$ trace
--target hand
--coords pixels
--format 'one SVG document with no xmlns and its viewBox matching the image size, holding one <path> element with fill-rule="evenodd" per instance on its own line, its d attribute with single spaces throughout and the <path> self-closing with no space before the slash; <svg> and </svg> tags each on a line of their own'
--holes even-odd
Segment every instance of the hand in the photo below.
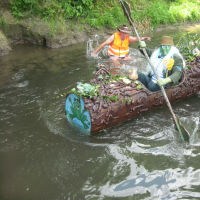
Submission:
<svg viewBox="0 0 200 200">
<path fill-rule="evenodd" d="M 166 84 L 171 82 L 171 79 L 168 77 L 163 79 L 161 78 L 157 80 L 157 84 L 161 87 L 161 86 L 166 85 Z"/>
<path fill-rule="evenodd" d="M 146 40 L 151 41 L 151 37 L 144 37 L 145 38 L 142 40 Z"/>
<path fill-rule="evenodd" d="M 146 47 L 146 43 L 144 41 L 140 41 L 139 43 L 140 47 L 145 48 Z"/>
<path fill-rule="evenodd" d="M 91 55 L 93 57 L 97 56 L 96 55 L 96 53 L 92 52 Z"/>
</svg>

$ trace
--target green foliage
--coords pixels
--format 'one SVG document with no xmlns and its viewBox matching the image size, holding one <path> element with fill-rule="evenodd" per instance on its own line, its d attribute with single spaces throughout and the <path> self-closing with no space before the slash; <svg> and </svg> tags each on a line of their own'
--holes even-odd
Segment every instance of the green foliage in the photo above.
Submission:
<svg viewBox="0 0 200 200">
<path fill-rule="evenodd" d="M 142 89 L 143 87 L 144 86 L 140 85 L 138 81 L 134 81 L 134 82 L 137 86 L 138 89 Z"/>
<path fill-rule="evenodd" d="M 89 23 L 91 27 L 98 27 L 96 28 L 106 27 L 113 28 L 113 29 L 121 26 L 122 25 L 127 23 L 127 20 L 121 10 L 121 7 L 119 7 L 119 4 L 115 3 L 112 7 L 108 7 L 106 11 L 102 11 L 102 7 L 99 6 L 101 5 L 97 5 L 95 10 L 92 11 L 85 20 Z"/>
<path fill-rule="evenodd" d="M 6 27 L 7 25 L 7 24 L 4 18 L 1 17 L 0 20 L 0 27 Z"/>
<path fill-rule="evenodd" d="M 154 0 L 150 1 L 138 0 L 136 3 L 134 0 L 130 0 L 130 2 L 132 10 L 132 17 L 135 21 L 136 23 L 145 19 L 146 18 L 151 20 L 151 27 L 155 27 L 161 24 L 165 24 L 181 22 L 188 21 L 198 21 L 200 18 L 200 14 L 199 9 L 200 3 L 199 1 L 191 0 Z"/>
<path fill-rule="evenodd" d="M 99 75 L 98 78 L 99 79 L 104 79 L 103 75 Z"/>
<path fill-rule="evenodd" d="M 115 102 L 117 102 L 119 97 L 119 95 L 113 95 L 112 97 L 104 96 L 102 97 L 106 98 L 107 102 L 110 102 L 112 100 Z"/>
<path fill-rule="evenodd" d="M 59 33 L 65 33 L 66 31 L 66 27 L 65 22 L 62 18 L 60 19 L 51 19 L 47 21 L 47 25 L 49 26 L 50 35 L 53 36 L 54 36 Z"/>
<path fill-rule="evenodd" d="M 95 96 L 96 97 L 100 97 L 100 99 L 105 98 L 107 101 L 108 102 L 112 101 L 117 102 L 119 99 L 119 95 L 115 95 L 111 96 L 103 95 L 103 97 L 99 91 L 99 89 L 100 85 L 96 84 L 92 84 L 86 83 L 85 84 L 79 83 L 76 88 L 70 89 L 72 90 L 68 92 L 71 93 L 73 93 L 77 95 L 78 96 L 83 97 L 87 97 L 91 98 Z M 118 81 L 123 80 L 124 83 L 124 79 L 128 79 L 127 77 L 121 76 L 113 76 L 110 74 L 109 74 L 105 76 L 101 75 L 97 76 L 99 77 L 97 78 L 102 80 L 102 84 L 106 84 L 107 83 L 109 84 L 114 81 Z M 129 82 L 134 82 L 137 86 L 138 89 L 142 89 L 144 87 L 140 85 L 138 81 L 132 81 L 132 80 Z M 135 100 L 133 98 L 129 98 L 127 99 L 122 100 L 122 103 L 127 101 L 130 102 Z M 67 95 L 64 93 L 59 95 L 55 98 L 59 98 L 61 96 Z"/>
<path fill-rule="evenodd" d="M 37 0 L 12 0 L 11 3 L 11 9 L 14 16 L 18 18 L 22 18 L 25 16 L 24 13 L 28 12 L 30 16 L 30 14 L 38 15 L 44 19 L 45 20 L 58 18 L 58 16 L 60 16 L 66 19 L 71 19 L 79 17 L 87 16 L 94 7 L 94 0 L 77 0 L 75 1 L 71 0 L 65 1 L 67 0 L 51 0 L 47 1 Z"/>
<path fill-rule="evenodd" d="M 10 5 L 11 3 L 11 9 L 14 17 L 19 18 L 19 19 L 23 18 L 27 15 L 30 15 L 32 11 L 35 13 L 37 13 L 38 7 L 37 1 L 35 0 L 11 0 Z M 30 11 L 27 13 L 25 12 Z"/>
<path fill-rule="evenodd" d="M 175 36 L 174 37 L 180 38 L 176 46 L 184 57 L 188 60 L 185 61 L 189 62 L 194 59 L 195 55 L 193 55 L 193 51 L 196 46 L 199 50 L 200 48 L 200 36 L 199 34 L 191 33 L 186 33 L 184 34 L 181 32 L 179 33 Z"/>
<path fill-rule="evenodd" d="M 198 21 L 200 17 L 199 8 L 199 3 L 195 1 L 185 1 L 182 0 L 175 2 L 170 5 L 169 14 L 179 22 L 184 22 L 189 20 L 190 21 Z"/>
<path fill-rule="evenodd" d="M 157 1 L 152 2 L 148 8 L 144 11 L 143 15 L 146 16 L 151 19 L 151 23 L 153 27 L 157 26 L 159 24 L 166 24 L 170 21 L 169 20 L 170 17 L 168 12 L 169 8 L 169 4 L 168 4 L 164 2 L 161 3 L 161 2 L 157 0 Z"/>
<path fill-rule="evenodd" d="M 97 96 L 95 97 L 99 96 L 99 89 L 98 91 L 99 85 L 93 84 L 87 84 L 89 83 L 84 84 L 80 83 L 77 87 L 77 88 L 81 86 L 82 88 L 83 86 L 82 90 L 78 89 L 78 90 L 75 88 L 71 89 L 70 93 L 73 93 L 77 95 L 78 96 L 84 97 L 88 97 L 90 98 L 94 96 Z"/>
<path fill-rule="evenodd" d="M 57 95 L 56 98 L 57 99 L 61 97 L 65 97 L 66 95 L 66 93 L 64 93 Z"/>
<path fill-rule="evenodd" d="M 20 19 L 34 16 L 41 19 L 45 20 L 45 21 L 62 19 L 63 21 L 67 21 L 71 20 L 76 21 L 83 23 L 88 23 L 92 27 L 100 28 L 105 27 L 114 28 L 119 27 L 123 24 L 129 24 L 124 14 L 123 10 L 119 1 L 113 0 L 55 0 L 11 0 L 10 3 L 13 16 Z M 146 25 L 148 21 L 151 27 L 155 27 L 161 24 L 165 24 L 188 21 L 200 21 L 200 13 L 199 11 L 200 1 L 192 0 L 153 0 L 149 1 L 143 0 L 127 0 L 131 7 L 131 15 L 135 22 L 133 23 Z"/>
<path fill-rule="evenodd" d="M 100 86 L 101 85 L 92 84 L 88 84 L 86 82 L 85 86 L 87 84 L 87 85 L 91 85 L 91 90 L 87 91 L 83 90 L 84 91 L 80 91 L 78 88 L 78 90 L 75 88 L 71 89 L 70 93 L 73 93 L 77 95 L 78 96 L 83 97 L 87 97 L 91 98 L 95 96 L 96 97 L 98 97 L 98 95 L 101 99 L 104 98 L 108 101 L 106 102 L 110 102 L 112 99 L 114 102 L 118 101 L 119 95 L 114 95 L 110 97 L 105 95 L 103 96 L 101 96 L 98 89 Z M 63 96 L 67 93 L 64 93 L 59 95 L 55 98 L 60 98 L 58 97 Z M 80 87 L 80 84 L 79 85 Z"/>
<path fill-rule="evenodd" d="M 123 98 L 122 103 L 127 102 L 135 101 L 134 100 L 132 97 L 128 99 L 124 99 Z"/>
</svg>

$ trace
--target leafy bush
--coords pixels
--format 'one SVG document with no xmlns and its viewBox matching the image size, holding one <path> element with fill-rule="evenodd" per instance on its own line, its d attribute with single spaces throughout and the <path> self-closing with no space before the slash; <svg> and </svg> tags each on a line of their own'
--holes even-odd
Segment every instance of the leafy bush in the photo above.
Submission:
<svg viewBox="0 0 200 200">
<path fill-rule="evenodd" d="M 21 18 L 19 19 L 26 17 L 31 14 L 34 13 L 34 14 L 38 14 L 39 5 L 38 4 L 36 0 L 11 0 L 10 5 L 11 3 L 11 9 L 14 17 Z M 27 12 L 29 13 L 24 13 Z"/>
<path fill-rule="evenodd" d="M 94 4 L 93 1 L 95 0 L 75 0 L 77 1 L 71 0 L 66 1 L 64 0 L 51 0 L 47 1 L 37 0 L 12 0 L 11 3 L 11 8 L 14 16 L 19 18 L 23 18 L 24 16 L 24 12 L 30 11 L 29 12 L 29 14 L 35 14 L 41 16 L 41 17 L 46 19 L 50 18 L 53 19 L 57 17 L 58 16 L 62 16 L 68 19 L 71 19 L 75 17 L 87 16 L 88 13 L 94 8 Z"/>
<path fill-rule="evenodd" d="M 0 17 L 0 27 L 6 27 L 7 25 L 7 24 L 4 18 L 2 17 Z"/>
<path fill-rule="evenodd" d="M 166 2 L 161 3 L 158 0 L 152 3 L 151 4 L 144 12 L 144 15 L 149 17 L 150 19 L 151 17 L 151 22 L 154 27 L 159 24 L 166 24 L 170 21 L 169 20 L 170 17 L 168 12 L 169 8 L 169 4 L 165 3 Z"/>
<path fill-rule="evenodd" d="M 121 26 L 122 25 L 127 23 L 127 19 L 125 18 L 123 13 L 121 9 L 122 8 L 116 7 L 110 7 L 105 13 L 101 13 L 99 8 L 90 14 L 86 19 L 86 20 L 90 25 L 90 26 L 99 28 L 103 27 L 116 28 Z"/>
<path fill-rule="evenodd" d="M 93 27 L 101 28 L 107 26 L 105 27 L 115 28 L 120 26 L 125 23 L 127 24 L 127 20 L 124 16 L 123 11 L 119 2 L 115 0 L 51 0 L 11 0 L 11 9 L 14 16 L 20 19 L 34 16 L 41 19 L 48 21 L 62 19 L 62 21 L 76 20 L 82 23 L 89 23 Z M 195 0 L 152 0 L 148 1 L 144 0 L 127 0 L 131 7 L 132 18 L 134 19 L 134 23 L 139 24 L 150 24 L 151 27 L 156 27 L 157 25 L 164 24 L 188 21 L 198 21 L 200 18 L 200 14 L 199 9 L 200 2 Z"/>
<path fill-rule="evenodd" d="M 179 22 L 184 22 L 189 20 L 190 21 L 198 21 L 200 17 L 199 9 L 200 8 L 196 5 L 200 3 L 197 2 L 181 1 L 173 3 L 170 5 L 169 14 L 173 17 Z"/>
</svg>

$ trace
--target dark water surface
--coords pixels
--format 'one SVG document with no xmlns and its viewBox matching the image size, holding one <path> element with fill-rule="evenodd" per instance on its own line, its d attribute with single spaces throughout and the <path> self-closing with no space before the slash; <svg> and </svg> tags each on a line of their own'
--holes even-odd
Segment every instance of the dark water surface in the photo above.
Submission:
<svg viewBox="0 0 200 200">
<path fill-rule="evenodd" d="M 60 94 L 65 92 L 76 86 L 78 82 L 86 82 L 91 79 L 98 63 L 108 62 L 106 58 L 101 56 L 97 59 L 87 56 L 86 43 L 59 49 L 47 49 L 43 47 L 23 45 L 14 46 L 12 54 L 0 58 L 0 199 L 19 200 L 59 200 L 65 199 L 69 200 L 88 199 L 97 200 L 118 199 L 200 199 L 200 132 L 199 127 L 200 107 L 200 93 L 173 105 L 174 112 L 179 116 L 192 135 L 190 143 L 183 142 L 174 128 L 171 115 L 167 107 L 152 112 L 128 121 L 117 126 L 100 132 L 92 136 L 83 135 L 69 125 L 65 116 L 65 97 L 55 98 Z M 147 42 L 148 46 L 154 47 L 159 44 L 161 35 L 173 35 L 178 31 L 175 29 L 167 29 L 151 33 L 152 42 Z M 145 59 L 140 55 L 137 49 L 137 44 L 132 44 L 131 53 L 136 59 L 131 63 L 144 70 L 146 63 Z"/>
</svg>

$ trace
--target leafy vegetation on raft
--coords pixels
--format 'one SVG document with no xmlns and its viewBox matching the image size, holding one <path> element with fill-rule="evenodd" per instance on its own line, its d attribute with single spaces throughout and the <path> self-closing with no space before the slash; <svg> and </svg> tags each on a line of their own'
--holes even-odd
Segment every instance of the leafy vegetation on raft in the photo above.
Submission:
<svg viewBox="0 0 200 200">
<path fill-rule="evenodd" d="M 86 84 L 79 83 L 76 88 L 71 89 L 69 92 L 70 93 L 76 94 L 78 96 L 83 97 L 87 97 L 91 98 L 95 97 L 106 98 L 107 102 L 109 102 L 112 100 L 115 102 L 117 102 L 119 97 L 118 95 L 109 96 L 100 94 L 99 89 L 100 85 L 98 84 L 94 84 L 84 83 Z M 135 83 L 136 84 L 136 88 L 141 89 L 143 88 L 139 83 L 138 81 L 134 81 L 127 78 L 128 77 L 120 76 L 113 76 L 110 74 L 109 74 L 105 76 L 101 75 L 99 75 L 99 77 L 97 78 L 102 80 L 102 84 L 111 84 L 121 80 L 122 81 L 127 84 L 131 83 Z M 123 103 L 127 101 L 134 101 L 133 98 L 128 98 L 130 99 L 123 99 L 122 102 Z M 58 98 L 62 96 L 66 96 L 67 93 L 64 93 L 59 95 L 55 98 Z"/>
</svg>

